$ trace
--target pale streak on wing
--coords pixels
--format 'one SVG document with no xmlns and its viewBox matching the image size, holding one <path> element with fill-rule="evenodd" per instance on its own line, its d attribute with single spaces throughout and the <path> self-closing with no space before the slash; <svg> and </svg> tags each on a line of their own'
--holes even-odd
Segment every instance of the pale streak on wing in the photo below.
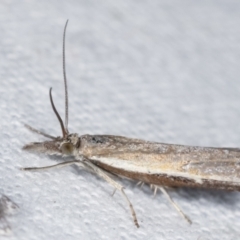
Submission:
<svg viewBox="0 0 240 240">
<path fill-rule="evenodd" d="M 128 138 L 124 137 L 104 135 L 85 135 L 81 137 L 82 142 L 80 152 L 85 156 L 99 162 L 110 165 L 115 168 L 122 169 L 132 172 L 146 173 L 151 174 L 164 174 L 191 179 L 201 184 L 203 178 L 211 180 L 230 182 L 240 185 L 240 149 L 228 148 L 217 148 L 201 147 L 177 145 L 150 142 L 141 140 Z"/>
</svg>

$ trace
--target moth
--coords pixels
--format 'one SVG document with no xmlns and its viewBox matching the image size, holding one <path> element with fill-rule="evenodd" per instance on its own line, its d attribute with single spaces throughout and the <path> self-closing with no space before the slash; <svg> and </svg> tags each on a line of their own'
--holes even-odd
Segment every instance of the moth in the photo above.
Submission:
<svg viewBox="0 0 240 240">
<path fill-rule="evenodd" d="M 52 168 L 58 168 L 75 164 L 96 174 L 122 193 L 129 206 L 135 224 L 138 228 L 139 226 L 135 211 L 132 204 L 125 193 L 124 188 L 116 179 L 116 177 L 126 178 L 149 184 L 155 188 L 155 192 L 159 189 L 166 195 L 173 205 L 188 222 L 192 222 L 172 200 L 164 187 L 181 187 L 210 188 L 240 191 L 240 148 L 221 148 L 190 146 L 171 144 L 159 143 L 119 136 L 109 135 L 79 135 L 76 133 L 69 133 L 68 128 L 68 97 L 67 82 L 65 66 L 65 38 L 68 21 L 67 21 L 64 28 L 63 39 L 63 71 L 65 91 L 65 125 L 55 107 L 52 97 L 51 87 L 49 93 L 51 105 L 54 112 L 57 117 L 61 127 L 62 133 L 62 137 L 56 137 L 52 136 L 26 125 L 28 129 L 49 139 L 49 141 L 31 143 L 24 146 L 23 149 L 31 152 L 40 153 L 44 153 L 49 155 L 72 156 L 73 160 L 63 162 L 52 166 L 24 168 L 21 170 L 46 170 Z"/>
</svg>

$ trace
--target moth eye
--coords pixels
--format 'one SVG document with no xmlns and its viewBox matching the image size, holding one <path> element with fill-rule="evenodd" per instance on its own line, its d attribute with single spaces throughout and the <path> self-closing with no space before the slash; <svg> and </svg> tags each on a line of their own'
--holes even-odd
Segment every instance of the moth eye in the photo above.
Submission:
<svg viewBox="0 0 240 240">
<path fill-rule="evenodd" d="M 60 147 L 61 150 L 63 154 L 69 155 L 72 154 L 73 150 L 73 145 L 70 143 L 63 143 Z"/>
</svg>

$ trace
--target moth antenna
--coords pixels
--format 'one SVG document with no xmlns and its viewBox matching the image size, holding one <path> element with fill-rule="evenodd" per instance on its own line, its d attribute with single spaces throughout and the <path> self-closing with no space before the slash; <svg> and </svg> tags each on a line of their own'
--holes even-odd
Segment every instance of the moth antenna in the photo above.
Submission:
<svg viewBox="0 0 240 240">
<path fill-rule="evenodd" d="M 49 93 L 51 105 L 54 112 L 57 117 L 60 124 L 62 131 L 63 137 L 64 139 L 67 134 L 67 132 L 65 130 L 63 122 L 59 114 L 56 109 L 52 98 L 52 93 L 51 95 L 52 88 L 50 88 Z"/>
<path fill-rule="evenodd" d="M 64 80 L 65 96 L 65 133 L 68 134 L 68 92 L 67 83 L 66 72 L 65 55 L 65 42 L 66 30 L 68 22 L 68 20 L 67 20 L 64 28 L 63 41 L 63 72 Z"/>
</svg>

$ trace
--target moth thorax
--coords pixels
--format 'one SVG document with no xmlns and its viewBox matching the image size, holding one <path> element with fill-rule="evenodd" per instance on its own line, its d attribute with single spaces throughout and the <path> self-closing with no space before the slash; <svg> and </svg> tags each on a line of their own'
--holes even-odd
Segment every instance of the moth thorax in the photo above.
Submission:
<svg viewBox="0 0 240 240">
<path fill-rule="evenodd" d="M 80 145 L 80 140 L 78 134 L 70 134 L 68 137 L 70 143 L 76 147 L 78 147 L 79 143 Z"/>
</svg>

